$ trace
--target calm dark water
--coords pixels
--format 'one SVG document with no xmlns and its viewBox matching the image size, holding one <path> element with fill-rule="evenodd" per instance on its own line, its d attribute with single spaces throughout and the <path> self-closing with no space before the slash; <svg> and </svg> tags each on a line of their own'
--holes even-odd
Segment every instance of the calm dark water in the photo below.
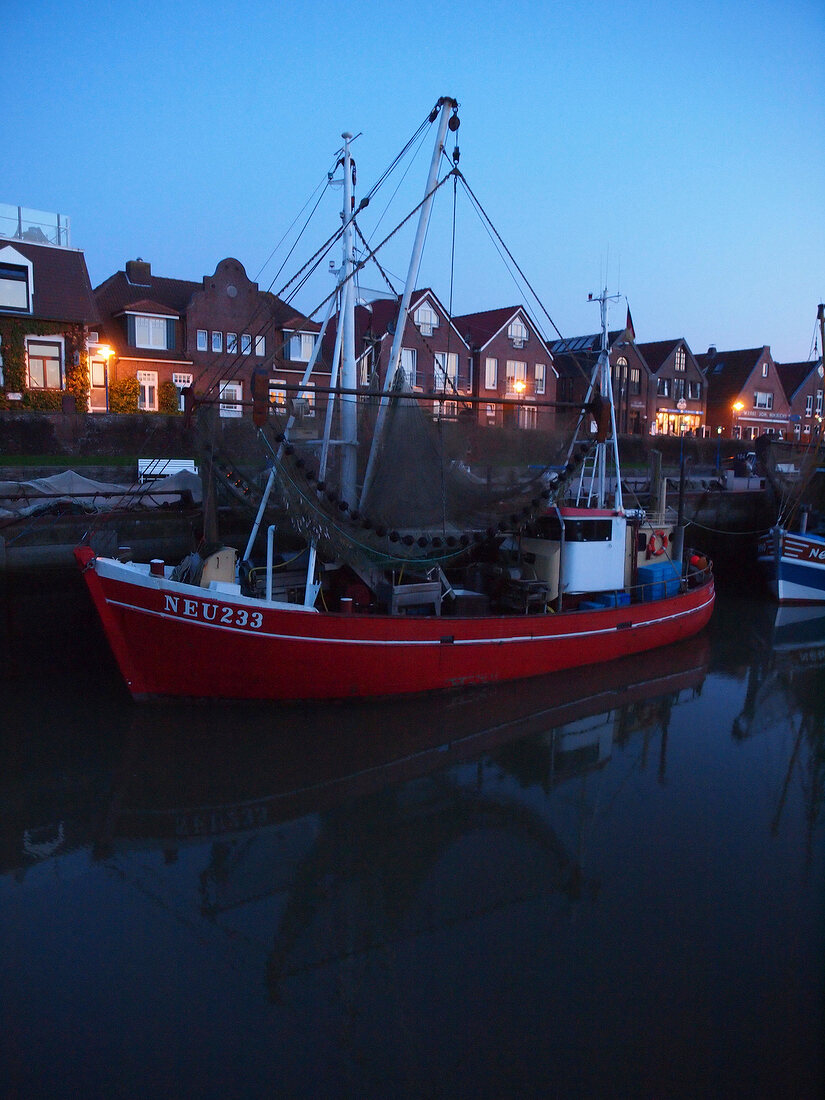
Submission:
<svg viewBox="0 0 825 1100">
<path fill-rule="evenodd" d="M 195 1097 L 821 1096 L 823 1088 L 825 613 L 777 632 L 772 606 L 723 595 L 710 630 L 694 643 L 574 675 L 436 701 L 351 707 L 135 707 L 126 697 L 75 575 L 7 580 L 2 597 L 2 733 L 0 739 L 0 1077 L 4 1097 Z"/>
</svg>

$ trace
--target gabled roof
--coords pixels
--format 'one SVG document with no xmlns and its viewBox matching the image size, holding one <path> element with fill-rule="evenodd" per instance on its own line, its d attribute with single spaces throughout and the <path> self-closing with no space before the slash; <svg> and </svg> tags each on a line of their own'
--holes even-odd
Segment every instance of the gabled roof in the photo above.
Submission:
<svg viewBox="0 0 825 1100">
<path fill-rule="evenodd" d="M 821 368 L 822 359 L 794 363 L 776 364 L 776 369 L 788 400 L 793 401 L 797 393 L 813 374 Z M 819 375 L 821 385 L 821 375 Z"/>
<path fill-rule="evenodd" d="M 745 386 L 763 353 L 770 351 L 766 345 L 758 348 L 719 352 L 713 349 L 695 356 L 698 364 L 708 382 L 708 397 L 716 404 L 724 402 L 738 395 Z"/>
<path fill-rule="evenodd" d="M 155 301 L 147 299 L 143 299 L 131 303 L 119 313 L 127 312 L 132 313 L 149 314 L 158 316 L 179 317 L 180 315 L 177 311 Z"/>
<path fill-rule="evenodd" d="M 508 325 L 517 315 L 521 315 L 534 332 L 538 335 L 536 327 L 524 309 L 518 305 L 461 315 L 454 318 L 456 325 L 465 335 L 472 345 L 482 348 Z"/>
<path fill-rule="evenodd" d="M 637 348 L 641 353 L 651 373 L 656 374 L 670 354 L 680 345 L 685 345 L 684 338 L 677 338 L 636 344 Z"/>
<path fill-rule="evenodd" d="M 32 263 L 34 288 L 31 314 L 21 314 L 17 311 L 5 311 L 0 308 L 0 314 L 21 317 L 30 316 L 36 319 L 89 325 L 99 323 L 99 314 L 92 291 L 83 251 L 32 243 L 15 239 L 0 238 L 0 250 L 9 246 Z"/>
<path fill-rule="evenodd" d="M 400 302 L 400 297 L 375 299 L 367 305 L 357 305 L 355 309 L 355 334 L 357 355 L 362 352 L 364 340 L 368 337 L 381 341 L 394 334 Z M 435 293 L 429 287 L 412 292 L 408 314 L 408 323 L 414 326 L 414 314 L 425 299 L 429 298 L 437 310 L 447 319 L 456 335 L 463 345 L 467 346 L 464 338 L 454 319 L 450 323 L 448 314 Z M 337 318 L 333 317 L 330 321 L 324 341 L 325 351 L 331 354 L 336 330 Z"/>
</svg>

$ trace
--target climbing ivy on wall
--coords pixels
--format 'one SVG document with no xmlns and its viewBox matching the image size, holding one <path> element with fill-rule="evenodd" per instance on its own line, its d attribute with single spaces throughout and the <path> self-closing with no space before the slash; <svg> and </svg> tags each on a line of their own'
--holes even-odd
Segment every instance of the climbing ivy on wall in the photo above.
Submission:
<svg viewBox="0 0 825 1100">
<path fill-rule="evenodd" d="M 21 318 L 2 317 L 0 321 L 1 352 L 3 359 L 4 385 L 2 389 L 3 406 L 8 407 L 6 393 L 22 393 L 22 407 L 47 410 L 60 410 L 62 403 L 62 391 L 26 389 L 25 340 L 27 336 L 49 336 L 60 335 L 64 337 L 64 390 L 75 397 L 77 411 L 83 412 L 88 408 L 89 385 L 89 365 L 83 326 Z"/>
</svg>

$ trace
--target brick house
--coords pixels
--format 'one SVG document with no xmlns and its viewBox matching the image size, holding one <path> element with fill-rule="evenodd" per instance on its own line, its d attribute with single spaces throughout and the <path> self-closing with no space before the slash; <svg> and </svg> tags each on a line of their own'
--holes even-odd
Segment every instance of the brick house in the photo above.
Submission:
<svg viewBox="0 0 825 1100">
<path fill-rule="evenodd" d="M 490 426 L 510 425 L 531 429 L 551 429 L 555 424 L 555 412 L 549 403 L 555 401 L 557 376 L 549 347 L 522 306 L 510 306 L 454 317 L 454 323 L 463 335 L 470 352 L 472 393 L 481 400 L 474 409 L 478 424 Z M 496 402 L 503 398 L 519 401 L 516 406 L 504 406 Z"/>
<path fill-rule="evenodd" d="M 218 399 L 221 417 L 238 417 L 250 412 L 252 371 L 260 367 L 287 381 L 299 380 L 303 371 L 302 363 L 288 360 L 293 341 L 285 342 L 285 328 L 290 336 L 305 333 L 312 341 L 319 328 L 270 292 L 260 290 L 248 277 L 240 261 L 228 257 L 218 264 L 214 273 L 198 282 L 156 276 L 147 261 L 132 260 L 94 290 L 101 320 L 96 342 L 90 345 L 91 371 L 91 409 L 108 410 L 112 388 L 124 379 L 136 377 L 139 388 L 138 408 L 158 412 L 164 387 L 181 408 L 184 390 L 191 386 L 198 397 Z"/>
<path fill-rule="evenodd" d="M 707 424 L 712 436 L 725 436 L 735 439 L 752 440 L 765 433 L 787 438 L 790 427 L 790 408 L 779 373 L 768 346 L 757 348 L 719 352 L 712 345 L 706 353 L 697 355 L 696 360 L 704 374 L 707 385 Z"/>
<path fill-rule="evenodd" d="M 644 359 L 651 376 L 647 414 L 651 434 L 664 435 L 703 434 L 706 412 L 706 388 L 704 376 L 695 357 L 684 338 L 637 344 L 638 349 Z"/>
<path fill-rule="evenodd" d="M 86 330 L 97 323 L 98 315 L 83 252 L 68 247 L 67 220 L 61 216 L 26 212 L 23 208 L 3 206 L 0 211 L 16 211 L 15 218 L 0 217 L 0 394 L 9 406 L 55 410 L 85 407 L 87 397 Z"/>
<path fill-rule="evenodd" d="M 634 341 L 628 338 L 628 329 L 608 332 L 608 347 L 617 431 L 621 435 L 645 435 L 649 430 L 650 374 L 645 360 Z M 557 386 L 557 401 L 579 407 L 584 403 L 594 368 L 598 360 L 601 346 L 601 334 L 597 333 L 555 341 L 550 344 L 558 377 Z"/>
<path fill-rule="evenodd" d="M 808 443 L 821 428 L 823 417 L 823 365 L 821 359 L 813 362 L 809 361 L 794 363 L 776 364 L 776 369 L 789 403 L 790 415 L 790 433 L 793 438 L 804 443 Z"/>
<path fill-rule="evenodd" d="M 462 409 L 461 396 L 472 393 L 470 348 L 433 291 L 427 288 L 412 293 L 402 341 L 400 365 L 413 392 L 444 394 L 443 399 L 432 401 L 432 414 L 454 420 Z M 356 370 L 358 386 L 376 390 L 383 387 L 390 356 L 400 302 L 399 298 L 375 300 L 366 305 L 356 305 L 355 313 Z M 328 327 L 323 346 L 325 362 L 331 363 L 334 349 L 336 325 L 334 319 Z"/>
</svg>

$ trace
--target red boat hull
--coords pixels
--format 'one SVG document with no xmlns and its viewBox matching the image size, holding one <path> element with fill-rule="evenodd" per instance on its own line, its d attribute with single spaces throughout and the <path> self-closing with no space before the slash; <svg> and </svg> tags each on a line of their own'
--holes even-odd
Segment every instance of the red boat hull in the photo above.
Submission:
<svg viewBox="0 0 825 1100">
<path fill-rule="evenodd" d="M 542 615 L 490 616 L 475 618 L 357 615 L 318 612 L 291 605 L 272 605 L 244 597 L 178 584 L 109 559 L 98 559 L 89 547 L 79 547 L 75 552 L 123 677 L 136 700 L 157 697 L 268 700 L 337 699 L 403 695 L 520 679 L 596 663 L 678 642 L 697 633 L 708 623 L 714 603 L 713 581 L 661 600 L 620 607 Z"/>
</svg>

